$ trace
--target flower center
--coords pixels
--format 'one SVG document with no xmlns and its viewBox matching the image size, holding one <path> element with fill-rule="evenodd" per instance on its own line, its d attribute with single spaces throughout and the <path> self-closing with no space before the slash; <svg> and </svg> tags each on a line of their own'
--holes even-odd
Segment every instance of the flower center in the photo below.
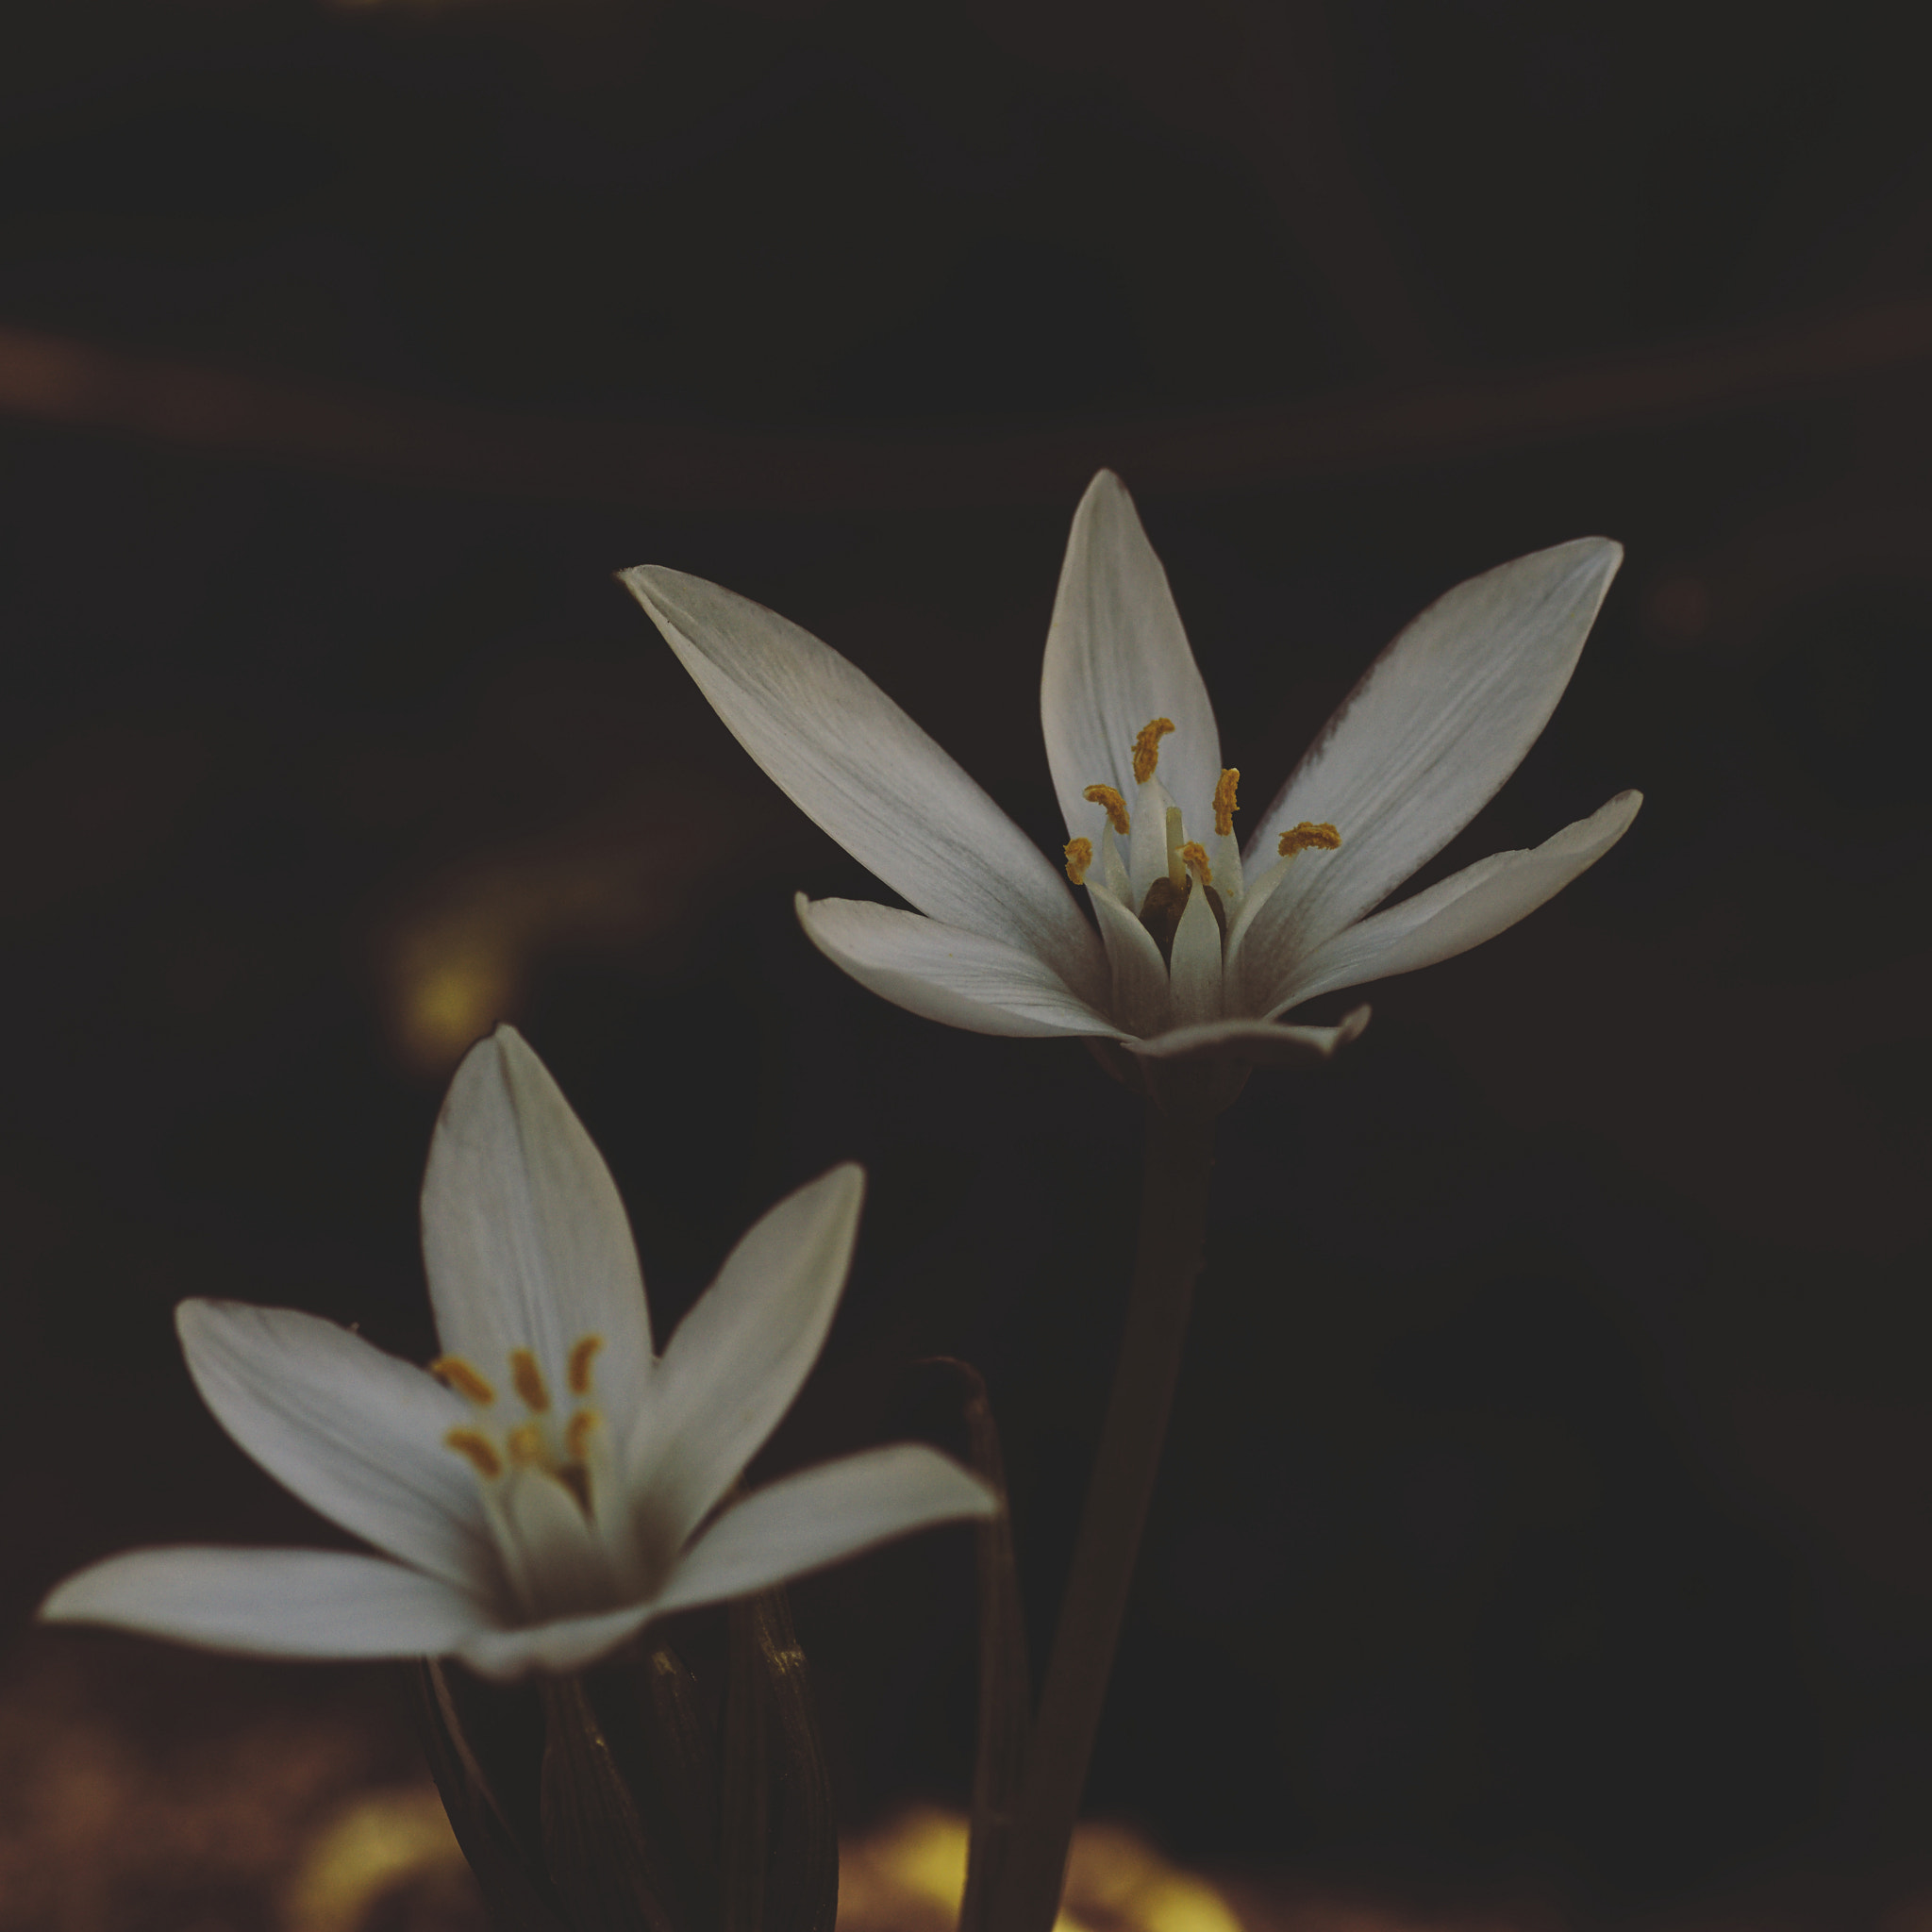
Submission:
<svg viewBox="0 0 1932 1932">
<path fill-rule="evenodd" d="M 636 1538 L 618 1499 L 617 1471 L 604 1417 L 591 1402 L 593 1364 L 604 1340 L 595 1334 L 579 1337 L 568 1354 L 565 1376 L 571 1406 L 560 1417 L 547 1378 L 532 1349 L 517 1348 L 508 1353 L 507 1381 L 522 1412 L 498 1412 L 498 1387 L 468 1359 L 445 1355 L 430 1364 L 430 1373 L 472 1405 L 476 1420 L 447 1430 L 443 1443 L 475 1470 L 507 1574 L 525 1613 L 538 1617 L 610 1605 L 636 1583 Z"/>
<path fill-rule="evenodd" d="M 1303 822 L 1280 836 L 1275 862 L 1253 880 L 1246 880 L 1234 829 L 1240 770 L 1223 768 L 1208 802 L 1212 832 L 1200 840 L 1189 838 L 1182 809 L 1158 777 L 1161 741 L 1176 728 L 1173 720 L 1157 716 L 1135 736 L 1129 754 L 1136 792 L 1131 803 L 1109 783 L 1090 784 L 1082 795 L 1104 814 L 1095 837 L 1076 836 L 1064 846 L 1067 875 L 1073 883 L 1105 894 L 1133 914 L 1152 937 L 1172 972 L 1177 935 L 1197 890 L 1213 918 L 1212 932 L 1204 924 L 1188 945 L 1190 981 L 1209 970 L 1215 954 L 1238 943 L 1249 919 L 1304 851 L 1335 851 L 1342 841 L 1334 824 Z M 1206 1004 L 1218 1004 L 1218 991 Z"/>
<path fill-rule="evenodd" d="M 523 1347 L 508 1352 L 508 1382 L 525 1408 L 524 1419 L 511 1422 L 501 1435 L 483 1427 L 464 1426 L 449 1430 L 444 1444 L 464 1457 L 488 1483 L 499 1480 L 506 1467 L 539 1472 L 569 1489 L 588 1517 L 592 1509 L 586 1457 L 591 1433 L 601 1425 L 600 1413 L 590 1405 L 594 1359 L 605 1344 L 594 1333 L 578 1339 L 569 1353 L 566 1374 L 570 1394 L 578 1400 L 560 1429 L 557 1427 L 549 1386 L 533 1351 Z M 462 1357 L 444 1356 L 430 1363 L 430 1373 L 483 1413 L 495 1409 L 497 1388 L 473 1364 Z"/>
</svg>

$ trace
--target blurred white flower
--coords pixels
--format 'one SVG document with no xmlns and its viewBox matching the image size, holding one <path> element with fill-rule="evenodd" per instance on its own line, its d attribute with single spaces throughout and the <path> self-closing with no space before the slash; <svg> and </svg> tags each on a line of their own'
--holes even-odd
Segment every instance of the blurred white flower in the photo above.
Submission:
<svg viewBox="0 0 1932 1932">
<path fill-rule="evenodd" d="M 1064 877 L 946 753 L 845 658 L 787 620 L 712 583 L 653 565 L 623 575 L 738 741 L 801 808 L 916 909 L 799 896 L 799 918 L 821 951 L 866 986 L 915 1013 L 986 1034 L 1097 1036 L 1144 1057 L 1282 1060 L 1329 1054 L 1367 1020 L 1362 1008 L 1335 1028 L 1281 1024 L 1279 1016 L 1315 995 L 1439 962 L 1493 937 L 1551 897 L 1616 843 L 1641 802 L 1628 791 L 1533 850 L 1496 854 L 1378 913 L 1373 909 L 1465 826 L 1522 760 L 1559 700 L 1622 553 L 1607 540 L 1580 539 L 1491 570 L 1439 598 L 1381 654 L 1288 778 L 1243 847 L 1233 835 L 1239 771 L 1223 767 L 1217 723 L 1159 562 L 1118 478 L 1101 472 L 1076 510 L 1047 642 L 1041 702 L 1048 758 L 1068 831 Z M 1082 915 L 1067 882 L 1086 887 L 1099 933 Z"/>
<path fill-rule="evenodd" d="M 577 1669 L 622 1643 L 658 1614 L 750 1593 L 925 1525 L 992 1513 L 994 1499 L 979 1480 L 931 1448 L 906 1444 L 868 1451 L 787 1477 L 718 1508 L 792 1400 L 819 1353 L 848 1271 L 864 1186 L 859 1169 L 842 1165 L 779 1203 L 746 1234 L 658 1357 L 631 1230 L 608 1168 L 540 1059 L 508 1026 L 473 1049 L 457 1074 L 433 1139 L 422 1206 L 426 1271 L 443 1356 L 425 1373 L 330 1323 L 297 1311 L 209 1301 L 184 1302 L 176 1319 L 192 1375 L 216 1418 L 257 1461 L 311 1507 L 385 1553 L 379 1557 L 291 1549 L 158 1548 L 110 1557 L 64 1581 L 41 1607 L 43 1620 L 105 1624 L 204 1646 L 265 1656 L 325 1657 L 453 1655 L 494 1678 Z"/>
</svg>

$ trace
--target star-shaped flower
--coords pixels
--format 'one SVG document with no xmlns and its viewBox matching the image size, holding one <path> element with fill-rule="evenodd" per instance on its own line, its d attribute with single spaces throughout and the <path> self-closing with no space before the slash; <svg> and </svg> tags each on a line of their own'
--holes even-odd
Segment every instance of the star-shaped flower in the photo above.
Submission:
<svg viewBox="0 0 1932 1932">
<path fill-rule="evenodd" d="M 218 1421 L 261 1466 L 317 1510 L 385 1553 L 378 1557 L 294 1549 L 164 1548 L 136 1551 L 97 1563 L 57 1587 L 41 1608 L 44 1620 L 105 1624 L 212 1648 L 283 1657 L 456 1656 L 491 1678 L 575 1670 L 618 1646 L 658 1614 L 748 1594 L 925 1525 L 993 1513 L 987 1486 L 935 1450 L 910 1443 L 867 1451 L 786 1477 L 734 1502 L 726 1496 L 795 1395 L 820 1351 L 848 1272 L 864 1187 L 859 1169 L 842 1165 L 785 1199 L 753 1226 L 657 1357 L 636 1252 L 620 1196 L 597 1150 L 534 1052 L 508 1026 L 473 1049 L 457 1074 L 433 1138 L 423 1199 L 425 1258 L 442 1356 L 425 1373 L 308 1313 L 213 1301 L 184 1302 L 176 1319 L 192 1376 Z"/>
<path fill-rule="evenodd" d="M 1076 510 L 1047 641 L 1041 704 L 1048 760 L 1068 831 L 1063 874 L 932 739 L 845 658 L 786 619 L 708 581 L 653 565 L 622 575 L 735 737 L 795 803 L 917 911 L 846 900 L 797 901 L 802 924 L 819 949 L 864 985 L 912 1012 L 985 1034 L 1090 1036 L 1150 1059 L 1210 1057 L 1252 1063 L 1327 1054 L 1360 1027 L 1364 1008 L 1335 1028 L 1283 1024 L 1280 1016 L 1316 995 L 1437 963 L 1495 936 L 1555 894 L 1617 842 L 1641 802 L 1628 791 L 1532 850 L 1495 854 L 1381 911 L 1374 909 L 1461 830 L 1505 781 L 1542 730 L 1567 683 L 1622 552 L 1607 540 L 1581 539 L 1504 564 L 1452 590 L 1413 621 L 1374 661 L 1240 845 L 1233 832 L 1241 772 L 1223 766 L 1220 731 L 1163 572 L 1121 482 L 1101 472 Z M 1083 916 L 1069 884 L 1084 888 L 1099 930 Z"/>
</svg>

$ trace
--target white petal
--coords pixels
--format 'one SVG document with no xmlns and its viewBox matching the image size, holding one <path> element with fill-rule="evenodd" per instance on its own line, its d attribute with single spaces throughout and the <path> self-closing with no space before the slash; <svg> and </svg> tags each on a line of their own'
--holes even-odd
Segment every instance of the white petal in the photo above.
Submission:
<svg viewBox="0 0 1932 1932">
<path fill-rule="evenodd" d="M 650 1526 L 645 1540 L 655 1547 L 676 1551 L 730 1487 L 788 1409 L 821 1351 L 849 1271 L 864 1193 L 863 1170 L 847 1162 L 795 1191 L 764 1214 L 732 1249 L 715 1280 L 681 1322 L 658 1368 L 628 1455 L 632 1491 L 642 1491 L 641 1512 Z"/>
<path fill-rule="evenodd" d="M 138 1550 L 99 1562 L 56 1587 L 39 1609 L 42 1621 L 105 1624 L 211 1649 L 275 1657 L 404 1657 L 445 1655 L 491 1624 L 491 1614 L 476 1599 L 440 1580 L 384 1559 L 321 1551 L 188 1547 Z"/>
<path fill-rule="evenodd" d="M 1335 1026 L 1308 1026 L 1249 1019 L 1232 1019 L 1174 1029 L 1148 1041 L 1123 1041 L 1128 1050 L 1144 1058 L 1160 1059 L 1220 1058 L 1246 1064 L 1291 1067 L 1327 1058 L 1360 1034 L 1371 1016 L 1367 1005 L 1356 1008 Z"/>
<path fill-rule="evenodd" d="M 617 1609 L 517 1627 L 478 1631 L 458 1647 L 456 1655 L 481 1674 L 498 1682 L 511 1681 L 536 1670 L 563 1674 L 582 1669 L 621 1646 L 654 1615 L 654 1606 L 641 1604 Z"/>
<path fill-rule="evenodd" d="M 654 1607 L 662 1610 L 728 1600 L 835 1563 L 885 1541 L 930 1525 L 996 1513 L 998 1503 L 989 1487 L 949 1458 L 923 1445 L 902 1444 L 861 1453 L 803 1472 L 759 1490 L 724 1513 L 686 1553 Z"/>
<path fill-rule="evenodd" d="M 1220 925 L 1204 889 L 1196 881 L 1191 885 L 1173 940 L 1170 974 L 1173 1018 L 1176 1027 L 1188 1027 L 1219 1020 L 1222 1015 L 1223 948 Z"/>
<path fill-rule="evenodd" d="M 1164 1029 L 1171 1020 L 1169 970 L 1151 933 L 1135 914 L 1112 896 L 1097 891 L 1090 895 L 1099 921 L 1112 973 L 1110 1010 L 1121 1024 L 1112 1029 L 1116 1037 L 1126 1035 L 1150 1036 Z"/>
<path fill-rule="evenodd" d="M 1113 1033 L 1118 1029 L 1091 1004 L 1077 995 L 1041 958 L 1011 944 L 916 914 L 864 902 L 832 899 L 809 902 L 800 893 L 796 903 L 800 922 L 818 950 L 868 989 L 916 1014 L 968 1030 L 1014 1038 Z"/>
<path fill-rule="evenodd" d="M 416 1568 L 487 1595 L 498 1591 L 502 1575 L 473 1469 L 442 1442 L 446 1431 L 470 1418 L 470 1407 L 420 1369 L 389 1356 L 349 1331 L 308 1313 L 192 1299 L 178 1307 L 175 1321 L 190 1371 L 206 1404 L 241 1447 L 277 1480 L 331 1521 Z"/>
<path fill-rule="evenodd" d="M 533 1349 L 556 1401 L 563 1402 L 570 1352 L 578 1339 L 596 1334 L 605 1344 L 591 1365 L 600 1407 L 621 1414 L 636 1405 L 651 1360 L 649 1322 L 636 1249 L 621 1198 L 600 1155 L 542 1063 L 514 1029 L 505 1026 L 472 1049 L 455 1076 L 433 1136 L 422 1203 L 424 1249 L 438 1331 L 445 1353 L 464 1357 L 501 1389 L 512 1349 Z"/>
<path fill-rule="evenodd" d="M 1511 774 L 1543 728 L 1564 690 L 1622 555 L 1620 545 L 1587 538 L 1516 559 L 1456 587 L 1423 612 L 1383 651 L 1301 761 L 1246 847 L 1251 868 L 1273 858 L 1280 831 L 1305 821 L 1334 824 L 1344 842 L 1319 866 L 1297 865 L 1257 914 L 1249 939 L 1262 956 L 1305 956 L 1374 906 L 1459 832 Z"/>
<path fill-rule="evenodd" d="M 887 885 L 936 920 L 1034 952 L 1075 989 L 1101 981 L 1099 945 L 1057 869 L 959 766 L 858 669 L 807 631 L 747 599 L 681 573 L 646 565 L 622 575 L 739 742 L 794 803 Z"/>
<path fill-rule="evenodd" d="M 1274 1010 L 1284 1009 L 1319 993 L 1411 971 L 1447 959 L 1499 934 L 1547 901 L 1607 852 L 1628 828 L 1641 804 L 1641 793 L 1626 791 L 1534 849 L 1493 854 L 1422 892 L 1344 930 L 1298 965 L 1277 993 Z"/>
<path fill-rule="evenodd" d="M 552 1617 L 608 1607 L 613 1593 L 611 1573 L 603 1546 L 572 1491 L 558 1479 L 537 1468 L 512 1470 L 498 1491 L 527 1598 L 520 1619 Z"/>
<path fill-rule="evenodd" d="M 1127 491 L 1113 474 L 1103 470 L 1093 478 L 1074 518 L 1046 646 L 1041 687 L 1041 715 L 1049 764 L 1071 838 L 1091 834 L 1095 808 L 1082 798 L 1089 784 L 1109 783 L 1131 804 L 1136 794 L 1131 754 L 1136 735 L 1156 717 L 1170 717 L 1177 728 L 1161 740 L 1158 774 L 1188 814 L 1205 816 L 1220 772 L 1220 740 L 1210 703 L 1158 558 L 1148 541 Z"/>
</svg>

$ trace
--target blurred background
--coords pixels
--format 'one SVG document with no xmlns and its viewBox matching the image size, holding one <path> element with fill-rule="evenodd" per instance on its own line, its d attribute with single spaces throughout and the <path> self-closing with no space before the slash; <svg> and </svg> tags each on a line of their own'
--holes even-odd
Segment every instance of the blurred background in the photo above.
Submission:
<svg viewBox="0 0 1932 1932">
<path fill-rule="evenodd" d="M 842 1157 L 874 1174 L 860 1260 L 825 1362 L 759 1470 L 958 1424 L 923 1356 L 977 1362 L 1003 1424 L 1031 1617 L 1042 1650 L 1108 1374 L 1130 1243 L 1137 1113 L 1074 1044 L 991 1041 L 923 1024 L 861 993 L 803 941 L 790 896 L 876 891 L 739 753 L 610 573 L 651 560 L 713 576 L 800 620 L 866 668 L 1041 841 L 1060 841 L 1036 722 L 1039 660 L 1068 517 L 1101 462 L 1135 490 L 1257 807 L 1386 638 L 1456 580 L 1545 542 L 1603 531 L 1630 553 L 1568 697 L 1515 780 L 1428 874 L 1544 836 L 1629 785 L 1649 798 L 1629 839 L 1562 898 L 1480 953 L 1377 989 L 1369 1034 L 1319 1078 L 1258 1077 L 1224 1124 L 1209 1267 L 1091 1805 L 1228 1888 L 1252 1925 L 1919 1929 L 1932 1924 L 1932 1313 L 1926 1304 L 1932 714 L 1932 174 L 1907 8 L 1502 0 L 63 0 L 0 25 L 0 919 L 12 1042 L 0 1090 L 0 1275 L 8 1388 L 0 1471 L 0 1923 L 8 1932 L 477 1925 L 385 1672 L 248 1664 L 27 1624 L 45 1589 L 95 1556 L 165 1540 L 338 1541 L 221 1437 L 180 1370 L 170 1312 L 189 1293 L 308 1307 L 427 1357 L 413 1198 L 441 1088 L 467 1041 L 501 1019 L 525 1029 L 606 1150 L 632 1211 L 662 1333 L 763 1206 Z M 964 1797 L 973 1722 L 969 1539 L 943 1532 L 796 1591 L 853 1832 Z"/>
</svg>

